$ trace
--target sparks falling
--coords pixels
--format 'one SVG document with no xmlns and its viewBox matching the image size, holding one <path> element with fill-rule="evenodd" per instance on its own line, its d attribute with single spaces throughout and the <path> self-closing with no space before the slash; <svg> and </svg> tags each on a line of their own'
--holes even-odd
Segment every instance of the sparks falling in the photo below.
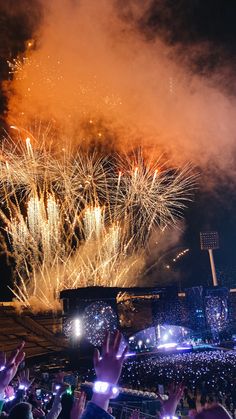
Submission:
<svg viewBox="0 0 236 419">
<path fill-rule="evenodd" d="M 167 167 L 162 158 L 152 163 L 145 160 L 140 151 L 130 156 L 104 156 L 79 150 L 75 153 L 64 150 L 60 157 L 42 143 L 33 145 L 29 135 L 23 142 L 7 140 L 2 145 L 0 164 L 0 190 L 2 205 L 0 213 L 5 227 L 3 237 L 15 261 L 15 284 L 12 290 L 21 305 L 35 309 L 56 309 L 60 290 L 88 286 L 132 286 L 137 284 L 144 268 L 144 251 L 153 230 L 157 228 L 163 231 L 168 227 L 173 227 L 182 216 L 186 203 L 191 199 L 196 180 L 190 165 L 180 169 Z"/>
</svg>

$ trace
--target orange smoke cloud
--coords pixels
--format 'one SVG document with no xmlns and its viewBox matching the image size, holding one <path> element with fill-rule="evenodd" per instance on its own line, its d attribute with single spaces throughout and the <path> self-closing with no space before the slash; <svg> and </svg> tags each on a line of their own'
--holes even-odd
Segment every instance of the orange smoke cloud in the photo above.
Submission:
<svg viewBox="0 0 236 419">
<path fill-rule="evenodd" d="M 174 59 L 174 51 L 159 40 L 148 41 L 126 21 L 120 18 L 115 3 L 108 0 L 82 0 L 78 2 L 74 0 L 53 0 L 44 4 L 44 20 L 37 37 L 36 48 L 30 48 L 22 66 L 16 72 L 10 87 L 8 121 L 17 125 L 29 126 L 36 117 L 43 121 L 54 121 L 58 128 L 79 143 L 85 140 L 84 126 L 93 126 L 93 135 L 99 143 L 107 142 L 107 132 L 112 133 L 114 145 L 127 150 L 137 145 L 152 149 L 153 153 L 167 153 L 176 164 L 188 159 L 205 169 L 210 161 L 222 170 L 229 170 L 236 132 L 235 117 L 235 99 L 228 97 L 206 80 L 190 73 Z M 136 6 L 135 13 L 142 15 L 142 9 Z"/>
</svg>

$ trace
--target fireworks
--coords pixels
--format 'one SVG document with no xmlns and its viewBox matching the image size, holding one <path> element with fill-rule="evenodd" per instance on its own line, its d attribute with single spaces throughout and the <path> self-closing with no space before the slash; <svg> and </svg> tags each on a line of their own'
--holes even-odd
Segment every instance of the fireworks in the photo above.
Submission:
<svg viewBox="0 0 236 419">
<path fill-rule="evenodd" d="M 28 136 L 25 142 L 20 139 L 13 143 L 6 141 L 2 146 L 0 162 L 0 190 L 2 206 L 0 213 L 5 226 L 5 239 L 15 261 L 15 284 L 13 291 L 20 303 L 27 306 L 37 305 L 46 309 L 55 309 L 60 290 L 71 288 L 76 288 L 90 285 L 111 286 L 132 286 L 137 283 L 144 267 L 144 249 L 148 242 L 151 233 L 155 227 L 164 231 L 166 227 L 175 225 L 192 194 L 196 178 L 188 165 L 181 170 L 166 168 L 160 160 L 155 165 L 145 161 L 140 152 L 133 156 L 104 156 L 79 150 L 75 153 L 64 149 L 61 157 L 44 143 L 38 144 L 33 137 Z"/>
<path fill-rule="evenodd" d="M 26 66 L 28 64 L 29 60 L 27 57 L 23 57 L 22 59 L 18 58 L 15 58 L 11 61 L 7 61 L 9 68 L 9 74 L 12 74 L 17 79 L 19 78 L 23 71 L 25 65 Z"/>
</svg>

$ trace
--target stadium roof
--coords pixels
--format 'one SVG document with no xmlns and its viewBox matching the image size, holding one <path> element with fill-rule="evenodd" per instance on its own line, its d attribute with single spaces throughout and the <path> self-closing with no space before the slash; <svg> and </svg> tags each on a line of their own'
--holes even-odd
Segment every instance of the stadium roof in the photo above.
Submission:
<svg viewBox="0 0 236 419">
<path fill-rule="evenodd" d="M 14 306 L 14 303 L 0 303 L 0 319 L 1 323 L 0 346 L 0 350 L 9 353 L 23 340 L 25 341 L 25 350 L 27 358 L 36 357 L 47 354 L 52 354 L 56 352 L 62 351 L 67 347 L 67 343 L 61 332 L 62 319 L 61 315 L 56 316 L 51 313 L 35 315 L 29 312 L 24 312 L 21 314 L 17 313 Z"/>
</svg>

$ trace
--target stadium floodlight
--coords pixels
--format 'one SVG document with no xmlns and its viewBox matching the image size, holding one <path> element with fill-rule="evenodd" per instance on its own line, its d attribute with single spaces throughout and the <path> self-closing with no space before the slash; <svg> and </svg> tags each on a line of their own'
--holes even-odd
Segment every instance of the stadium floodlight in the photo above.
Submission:
<svg viewBox="0 0 236 419">
<path fill-rule="evenodd" d="M 219 247 L 219 237 L 218 232 L 212 231 L 214 232 L 200 232 L 200 239 L 201 249 L 203 250 L 207 250 L 212 249 L 212 250 L 220 248 Z"/>
<path fill-rule="evenodd" d="M 218 285 L 218 281 L 217 279 L 215 266 L 213 254 L 213 250 L 218 249 L 219 247 L 219 237 L 218 232 L 214 231 L 212 232 L 200 232 L 200 240 L 201 250 L 207 250 L 209 254 L 211 268 L 213 283 L 214 287 Z"/>
</svg>

